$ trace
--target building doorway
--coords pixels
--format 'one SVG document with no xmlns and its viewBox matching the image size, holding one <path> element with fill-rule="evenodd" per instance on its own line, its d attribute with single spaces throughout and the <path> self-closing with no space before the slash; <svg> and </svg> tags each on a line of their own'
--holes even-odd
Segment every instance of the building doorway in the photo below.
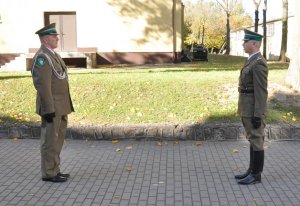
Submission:
<svg viewBox="0 0 300 206">
<path fill-rule="evenodd" d="M 59 34 L 59 38 L 60 40 L 57 48 L 56 51 L 67 52 L 72 52 L 77 51 L 77 39 L 76 18 L 76 12 L 46 12 L 44 13 L 45 25 L 47 25 L 51 23 L 56 23 L 56 27 L 57 31 Z"/>
</svg>

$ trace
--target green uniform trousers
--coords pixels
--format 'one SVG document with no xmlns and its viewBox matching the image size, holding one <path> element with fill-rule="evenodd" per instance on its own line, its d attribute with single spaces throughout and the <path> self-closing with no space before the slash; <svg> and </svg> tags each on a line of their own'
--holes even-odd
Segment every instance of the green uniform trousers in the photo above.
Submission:
<svg viewBox="0 0 300 206">
<path fill-rule="evenodd" d="M 64 116 L 57 116 L 53 118 L 53 122 L 51 123 L 47 123 L 45 119 L 42 118 L 41 135 L 41 166 L 42 178 L 50 178 L 56 176 L 60 171 L 60 155 L 66 134 L 68 120 L 67 115 L 62 115 Z"/>
<path fill-rule="evenodd" d="M 258 129 L 254 129 L 251 120 L 253 118 L 246 117 L 242 117 L 241 119 L 245 129 L 246 133 L 246 137 L 250 144 L 253 148 L 254 151 L 263 151 L 264 149 L 264 139 L 265 135 L 264 130 L 266 125 L 264 119 L 262 119 L 262 123 L 260 127 Z"/>
</svg>

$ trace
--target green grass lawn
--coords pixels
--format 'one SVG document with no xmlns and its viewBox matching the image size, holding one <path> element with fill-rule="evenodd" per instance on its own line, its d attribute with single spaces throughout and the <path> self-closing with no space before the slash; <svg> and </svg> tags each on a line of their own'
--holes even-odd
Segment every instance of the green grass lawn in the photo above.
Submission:
<svg viewBox="0 0 300 206">
<path fill-rule="evenodd" d="M 76 112 L 70 115 L 70 124 L 133 124 L 156 123 L 170 123 L 175 124 L 190 123 L 237 122 L 240 118 L 236 115 L 237 103 L 237 87 L 239 71 L 246 58 L 210 55 L 208 62 L 199 62 L 165 65 L 122 66 L 107 69 L 81 70 L 70 70 L 69 74 L 71 94 Z M 39 116 L 35 114 L 35 90 L 32 83 L 30 72 L 7 73 L 3 71 L 0 75 L 0 122 L 40 122 Z M 285 122 L 298 123 L 300 118 L 299 108 L 283 106 L 279 104 L 270 109 L 268 122 Z M 270 63 L 269 82 L 284 85 L 288 64 L 278 63 Z"/>
</svg>

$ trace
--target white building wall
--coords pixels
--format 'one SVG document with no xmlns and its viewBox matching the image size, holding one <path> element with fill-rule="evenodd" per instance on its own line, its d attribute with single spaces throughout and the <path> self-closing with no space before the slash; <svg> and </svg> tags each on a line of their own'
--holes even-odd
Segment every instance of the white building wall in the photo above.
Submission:
<svg viewBox="0 0 300 206">
<path fill-rule="evenodd" d="M 266 47 L 267 51 L 266 52 L 268 60 L 278 60 L 280 53 L 281 46 L 282 26 L 282 20 L 281 22 L 282 14 L 282 1 L 277 0 L 272 3 L 268 2 L 267 7 L 267 43 Z M 296 29 L 298 26 L 295 22 L 294 14 L 295 12 L 295 5 L 298 0 L 289 0 L 288 11 L 289 9 L 288 30 L 287 55 L 287 57 L 291 57 L 292 50 L 295 45 L 292 40 L 299 37 L 295 37 L 296 33 Z M 232 31 L 231 36 L 231 50 L 230 54 L 240 56 L 247 56 L 249 55 L 244 53 L 242 45 L 242 39 L 244 35 L 243 29 L 241 29 L 236 31 Z M 261 2 L 259 11 L 260 19 L 260 24 L 258 29 L 258 33 L 263 34 L 262 20 L 263 8 L 264 4 L 265 3 Z M 252 27 L 246 28 L 254 31 L 254 26 Z M 240 34 L 237 39 L 236 33 Z M 263 45 L 261 48 L 261 53 L 263 50 Z M 254 11 L 254 7 L 250 10 Z M 254 6 L 253 2 L 251 6 Z"/>
<path fill-rule="evenodd" d="M 133 16 L 128 16 L 120 11 L 126 8 L 128 1 L 102 0 L 89 0 L 81 1 L 75 0 L 71 1 L 67 0 L 52 0 L 51 2 L 44 0 L 0 0 L 0 13 L 2 21 L 0 25 L 0 53 L 27 53 L 29 48 L 39 48 L 40 45 L 39 38 L 33 33 L 44 26 L 44 12 L 63 12 L 67 11 L 76 12 L 77 32 L 77 47 L 97 47 L 99 52 L 173 52 L 172 23 L 172 5 L 173 1 L 158 0 L 148 1 L 147 0 L 135 1 L 145 5 L 137 12 L 132 8 Z M 162 8 L 165 8 L 163 12 L 155 12 Z M 149 22 L 150 19 L 155 22 Z"/>
<path fill-rule="evenodd" d="M 282 28 L 282 24 L 281 20 L 277 20 L 277 21 L 268 22 L 267 25 L 267 47 L 266 45 L 267 53 L 266 51 L 267 56 L 267 60 L 278 60 L 280 54 L 281 44 Z M 242 40 L 244 36 L 244 31 L 245 30 L 242 29 L 235 31 L 234 30 L 231 34 L 231 50 L 230 54 L 232 55 L 239 56 L 249 56 L 243 50 L 242 44 L 243 42 Z M 290 17 L 288 20 L 288 34 L 287 57 L 290 57 L 291 52 L 293 45 L 294 47 L 292 40 L 295 34 L 295 26 L 294 17 Z M 259 25 L 258 32 L 258 33 L 263 34 L 263 29 L 262 25 Z M 254 27 L 248 27 L 247 29 L 254 31 Z M 263 44 L 261 47 L 261 53 L 263 50 Z"/>
</svg>

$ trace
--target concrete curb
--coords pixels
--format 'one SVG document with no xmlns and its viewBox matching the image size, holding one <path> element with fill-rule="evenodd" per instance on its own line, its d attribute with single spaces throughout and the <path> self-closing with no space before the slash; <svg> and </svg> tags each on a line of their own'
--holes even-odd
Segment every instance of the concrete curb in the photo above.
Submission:
<svg viewBox="0 0 300 206">
<path fill-rule="evenodd" d="M 190 124 L 178 125 L 156 124 L 134 125 L 104 125 L 94 126 L 69 126 L 67 133 L 67 139 L 94 140 L 130 139 L 169 140 L 245 140 L 245 134 L 244 129 L 241 123 L 219 123 L 217 124 Z M 39 125 L 29 124 L 8 124 L 0 124 L 0 139 L 3 138 L 19 139 L 30 138 L 36 139 L 40 137 L 40 129 Z M 300 125 L 280 124 L 268 124 L 265 130 L 266 138 L 272 140 L 300 140 Z"/>
</svg>

